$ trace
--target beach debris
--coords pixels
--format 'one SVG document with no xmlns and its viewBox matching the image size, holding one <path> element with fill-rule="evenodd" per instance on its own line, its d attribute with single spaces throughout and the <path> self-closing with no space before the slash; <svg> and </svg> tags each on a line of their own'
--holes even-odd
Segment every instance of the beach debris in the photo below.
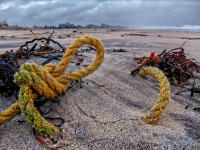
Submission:
<svg viewBox="0 0 200 150">
<path fill-rule="evenodd" d="M 115 52 L 113 53 L 118 52 L 130 52 L 128 50 L 121 48 L 117 49 L 116 48 L 112 49 L 107 49 L 106 52 L 108 53 L 110 53 Z"/>
<path fill-rule="evenodd" d="M 128 34 L 124 34 L 127 36 L 148 36 L 148 35 L 140 33 L 132 33 Z"/>
<path fill-rule="evenodd" d="M 19 89 L 19 86 L 13 82 L 14 78 L 14 74 L 17 72 L 18 68 L 15 68 L 17 67 L 11 65 L 11 64 L 3 62 L 0 61 L 0 82 L 1 80 L 0 85 L 0 93 L 5 97 L 9 97 L 13 95 L 17 98 L 18 93 Z"/>
<path fill-rule="evenodd" d="M 96 52 L 96 49 L 92 46 L 88 45 L 87 48 L 81 48 L 80 51 L 81 53 L 85 53 Z"/>
<path fill-rule="evenodd" d="M 29 59 L 32 56 L 41 57 L 47 59 L 40 65 L 45 65 L 51 61 L 54 60 L 60 60 L 63 54 L 59 54 L 53 55 L 52 54 L 65 52 L 66 48 L 63 46 L 58 42 L 50 38 L 54 32 L 55 31 L 53 31 L 48 38 L 39 38 L 31 29 L 31 31 L 36 37 L 37 38 L 30 41 L 26 41 L 19 49 L 15 51 L 11 50 L 4 53 L 0 55 L 0 92 L 3 96 L 8 97 L 12 96 L 13 95 L 13 93 L 16 98 L 18 97 L 19 86 L 13 82 L 14 78 L 14 74 L 17 72 L 21 65 L 20 66 L 20 61 L 25 59 Z M 51 45 L 55 44 L 60 48 L 58 49 L 54 49 Z M 42 45 L 38 45 L 38 41 L 42 42 Z M 31 44 L 33 45 L 31 47 L 30 43 Z M 52 43 L 54 44 L 50 44 L 51 43 Z"/>
<path fill-rule="evenodd" d="M 145 36 L 149 36 L 147 34 L 137 33 L 127 33 L 129 34 L 124 33 L 126 34 L 121 34 L 122 38 L 124 36 L 140 36 L 144 37 Z"/>
<path fill-rule="evenodd" d="M 197 107 L 192 109 L 195 111 L 196 111 L 200 112 L 200 107 Z"/>
<path fill-rule="evenodd" d="M 57 142 L 55 139 L 51 139 L 51 141 L 49 141 L 45 139 L 42 138 L 35 128 L 32 128 L 32 133 L 37 141 L 47 149 L 50 150 L 57 150 L 62 148 L 63 150 L 63 148 L 68 146 L 68 144 L 62 143 L 58 143 L 57 145 Z M 50 146 L 50 144 L 53 145 L 51 144 L 56 144 L 55 146 Z"/>
<path fill-rule="evenodd" d="M 154 77 L 158 80 L 160 88 L 160 95 L 157 100 L 155 104 L 151 109 L 149 113 L 147 113 L 145 117 L 142 118 L 142 120 L 149 124 L 152 124 L 156 122 L 161 115 L 163 111 L 164 111 L 166 107 L 169 102 L 170 96 L 170 84 L 166 76 L 161 70 L 156 67 L 153 67 L 149 66 L 140 71 L 139 74 L 140 76 L 145 77 L 146 75 L 150 75 Z"/>
<path fill-rule="evenodd" d="M 17 102 L 2 112 L 0 114 L 0 125 L 6 123 L 14 117 L 20 112 L 22 113 L 29 122 L 40 134 L 50 138 L 57 138 L 62 136 L 61 129 L 50 123 L 44 118 L 41 115 L 37 110 L 34 105 L 34 101 L 39 95 L 43 95 L 47 98 L 53 98 L 63 93 L 67 90 L 67 86 L 68 82 L 76 81 L 87 76 L 97 70 L 103 61 L 104 57 L 104 48 L 100 41 L 93 37 L 88 36 L 84 36 L 79 38 L 74 41 L 66 52 L 63 56 L 60 63 L 57 65 L 52 64 L 48 64 L 44 66 L 40 66 L 36 64 L 24 64 L 14 76 L 14 80 L 20 87 L 19 97 Z M 75 54 L 77 50 L 85 44 L 94 46 L 97 52 L 96 58 L 93 63 L 89 65 L 89 66 L 77 71 L 68 73 L 64 73 L 70 62 L 70 61 Z"/>
<path fill-rule="evenodd" d="M 185 92 L 191 92 L 190 96 L 193 97 L 194 95 L 194 93 L 200 93 L 200 86 L 195 86 L 195 82 L 196 80 L 195 78 L 193 84 L 191 88 L 187 88 L 183 86 L 180 86 L 186 89 L 181 91 L 180 91 L 174 94 L 177 95 L 178 95 Z"/>
<path fill-rule="evenodd" d="M 194 72 L 198 72 L 200 71 L 200 67 L 197 61 L 198 60 L 196 60 L 192 58 L 189 59 L 185 53 L 183 48 L 184 42 L 180 48 L 176 48 L 168 51 L 166 50 L 162 51 L 162 53 L 156 55 L 154 52 L 151 52 L 149 57 L 143 56 L 145 57 L 136 57 L 133 59 L 137 60 L 140 65 L 131 71 L 131 75 L 133 75 L 133 76 L 138 73 L 141 68 L 147 65 L 148 66 L 153 66 L 158 68 L 163 71 L 170 81 L 170 82 L 176 84 L 174 85 L 182 84 L 182 83 L 187 81 L 191 78 L 195 78 Z"/>
<path fill-rule="evenodd" d="M 116 53 L 120 52 L 118 53 L 125 52 L 130 52 L 128 50 L 121 48 L 115 48 L 111 49 L 107 49 L 106 48 L 105 53 L 109 53 L 107 54 L 112 53 Z M 96 51 L 94 47 L 89 46 L 86 48 L 80 49 L 80 52 L 83 53 L 91 53 Z"/>
</svg>

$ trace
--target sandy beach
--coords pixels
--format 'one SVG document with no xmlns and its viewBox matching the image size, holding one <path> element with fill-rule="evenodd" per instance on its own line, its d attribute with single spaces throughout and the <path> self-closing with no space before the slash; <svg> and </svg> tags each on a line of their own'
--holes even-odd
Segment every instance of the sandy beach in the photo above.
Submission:
<svg viewBox="0 0 200 150">
<path fill-rule="evenodd" d="M 183 88 L 171 85 L 171 98 L 169 104 L 157 123 L 150 125 L 144 123 L 141 119 L 150 109 L 154 104 L 159 94 L 159 89 L 157 81 L 150 77 L 144 79 L 138 76 L 132 77 L 130 74 L 131 70 L 137 66 L 137 62 L 134 59 L 134 54 L 137 56 L 148 56 L 152 51 L 159 53 L 166 49 L 168 50 L 179 47 L 185 41 L 187 41 L 184 46 L 185 52 L 189 58 L 194 58 L 200 61 L 200 32 L 167 31 L 149 30 L 117 29 L 101 28 L 81 28 L 79 29 L 66 29 L 58 30 L 57 28 L 51 38 L 59 42 L 67 48 L 75 39 L 84 35 L 89 35 L 94 36 L 101 40 L 106 50 L 104 61 L 100 68 L 90 75 L 83 79 L 82 88 L 78 85 L 70 89 L 63 95 L 58 96 L 59 104 L 47 102 L 41 109 L 45 109 L 51 105 L 53 110 L 45 116 L 52 117 L 61 117 L 66 121 L 61 127 L 63 134 L 63 138 L 58 140 L 58 143 L 54 144 L 46 140 L 49 146 L 53 148 L 59 146 L 59 149 L 78 149 L 82 150 L 87 149 L 107 150 L 136 149 L 175 149 L 184 149 L 189 150 L 196 149 L 200 149 L 200 112 L 192 110 L 200 106 L 199 93 L 190 98 L 190 91 L 179 95 L 174 95 L 174 93 L 183 89 Z M 35 138 L 33 134 L 31 125 L 26 121 L 24 117 L 20 114 L 12 120 L 4 125 L 0 126 L 0 150 L 33 149 L 38 150 L 47 149 L 44 145 L 40 144 Z M 8 50 L 17 50 L 24 42 L 36 38 L 27 30 L 0 30 L 0 54 Z M 88 65 L 95 59 L 95 52 L 79 52 L 84 60 L 81 67 Z M 0 95 L 0 111 L 2 111 L 16 101 L 14 97 L 9 98 L 5 98 Z M 48 29 L 32 30 L 40 37 L 48 37 L 52 30 Z M 41 63 L 42 59 L 31 57 L 31 59 L 24 62 L 32 62 Z M 73 63 L 67 71 L 77 69 Z M 113 52 L 113 49 L 124 49 L 124 52 Z M 104 86 L 100 89 L 93 81 Z M 186 84 L 190 84 L 194 81 L 190 79 Z"/>
</svg>

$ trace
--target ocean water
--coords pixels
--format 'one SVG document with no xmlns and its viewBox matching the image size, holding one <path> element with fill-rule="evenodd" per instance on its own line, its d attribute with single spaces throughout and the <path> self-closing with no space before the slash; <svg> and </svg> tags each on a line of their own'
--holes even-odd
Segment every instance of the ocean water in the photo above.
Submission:
<svg viewBox="0 0 200 150">
<path fill-rule="evenodd" d="M 141 27 L 137 27 L 137 29 L 147 29 L 158 30 L 162 30 L 177 31 L 181 31 L 196 32 L 200 32 L 200 25 L 184 25 L 182 26 L 151 26 Z"/>
</svg>

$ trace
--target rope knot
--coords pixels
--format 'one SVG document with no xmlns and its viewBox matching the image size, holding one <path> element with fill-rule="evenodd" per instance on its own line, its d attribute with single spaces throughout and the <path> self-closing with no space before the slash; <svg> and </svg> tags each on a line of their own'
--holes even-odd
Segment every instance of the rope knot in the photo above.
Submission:
<svg viewBox="0 0 200 150">
<path fill-rule="evenodd" d="M 53 98 L 58 95 L 66 91 L 68 82 L 71 82 L 85 77 L 97 70 L 103 61 L 104 57 L 104 48 L 101 42 L 97 39 L 93 37 L 87 36 L 83 36 L 83 37 L 76 39 L 71 45 L 63 56 L 62 59 L 58 65 L 48 64 L 42 67 L 36 64 L 24 64 L 15 75 L 14 78 L 15 83 L 20 84 L 19 100 L 14 104 L 10 107 L 3 111 L 0 115 L 0 125 L 9 121 L 21 111 L 26 118 L 33 126 L 39 133 L 46 135 L 49 137 L 53 137 L 60 134 L 61 130 L 43 118 L 34 106 L 34 100 L 37 98 L 38 94 L 43 95 L 48 98 Z M 96 50 L 96 58 L 93 63 L 86 67 L 81 69 L 74 72 L 66 73 L 65 72 L 72 58 L 75 54 L 78 49 L 85 44 L 93 46 Z M 34 92 L 37 91 L 38 93 Z"/>
<path fill-rule="evenodd" d="M 19 85 L 26 85 L 31 87 L 35 90 L 41 95 L 43 95 L 48 98 L 53 98 L 59 94 L 64 93 L 62 92 L 66 91 L 67 85 L 65 85 L 57 81 L 54 76 L 49 73 L 49 70 L 51 70 L 55 67 L 49 67 L 52 65 L 49 65 L 45 67 L 40 66 L 36 64 L 24 64 L 15 75 L 14 78 L 14 82 Z"/>
</svg>

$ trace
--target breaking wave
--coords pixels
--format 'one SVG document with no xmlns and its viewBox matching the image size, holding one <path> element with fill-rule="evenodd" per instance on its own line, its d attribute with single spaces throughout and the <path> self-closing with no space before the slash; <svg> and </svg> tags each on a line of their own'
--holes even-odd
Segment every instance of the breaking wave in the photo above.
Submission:
<svg viewBox="0 0 200 150">
<path fill-rule="evenodd" d="M 181 31 L 187 31 L 196 32 L 200 32 L 200 25 L 185 25 L 181 26 L 156 26 L 142 27 L 137 29 L 146 29 L 161 30 L 166 30 Z"/>
</svg>

